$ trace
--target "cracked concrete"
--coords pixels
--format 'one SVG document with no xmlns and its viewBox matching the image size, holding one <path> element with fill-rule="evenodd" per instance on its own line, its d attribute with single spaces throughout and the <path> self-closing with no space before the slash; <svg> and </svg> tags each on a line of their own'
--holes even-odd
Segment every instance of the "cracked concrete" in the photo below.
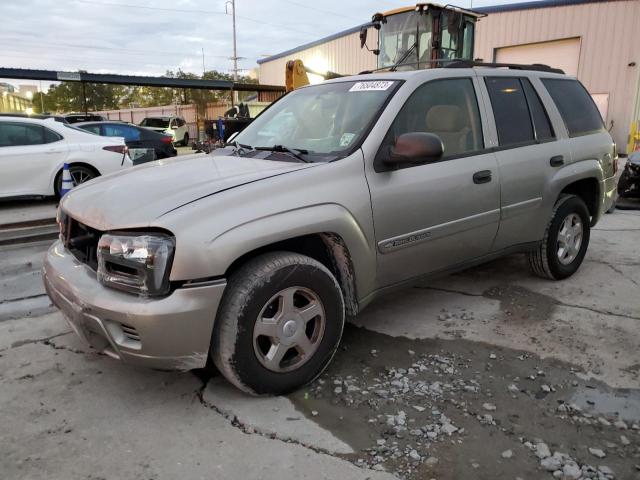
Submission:
<svg viewBox="0 0 640 480">
<path fill-rule="evenodd" d="M 409 338 L 460 338 L 529 351 L 538 355 L 575 363 L 591 375 L 615 387 L 639 388 L 640 384 L 638 368 L 632 368 L 640 362 L 640 297 L 637 292 L 640 281 L 640 241 L 635 235 L 611 232 L 622 229 L 632 229 L 640 223 L 640 212 L 615 213 L 605 216 L 592 233 L 590 246 L 584 264 L 574 276 L 560 283 L 532 277 L 522 255 L 515 255 L 411 289 L 377 301 L 354 320 L 357 325 L 393 336 L 405 336 Z M 516 304 L 523 298 L 531 298 L 529 309 L 534 313 L 544 308 L 545 315 L 530 314 Z M 489 294 L 495 288 L 503 289 L 502 297 Z M 443 321 L 432 321 L 442 315 L 447 318 Z"/>
<path fill-rule="evenodd" d="M 202 393 L 202 401 L 208 406 L 215 406 L 216 410 L 223 414 L 228 418 L 247 429 L 265 436 L 287 442 L 293 442 L 323 453 L 339 453 L 344 454 L 353 453 L 353 449 L 347 444 L 337 438 L 328 431 L 321 428 L 315 423 L 299 413 L 289 399 L 285 397 L 271 398 L 267 397 L 253 398 L 242 393 L 221 378 L 215 378 L 210 381 Z"/>
<path fill-rule="evenodd" d="M 65 333 L 66 326 L 58 313 L 43 317 L 0 323 L 0 334 L 5 350 L 0 358 L 0 417 L 4 420 L 0 433 L 0 470 L 3 478 L 49 479 L 53 478 L 192 479 L 284 478 L 289 479 L 390 479 L 391 475 L 361 469 L 342 459 L 323 452 L 322 447 L 291 440 L 278 440 L 250 429 L 216 409 L 204 408 L 198 397 L 204 385 L 194 374 L 154 371 L 130 367 L 107 357 L 88 352 L 74 335 Z"/>
<path fill-rule="evenodd" d="M 0 471 L 3 478 L 49 479 L 54 478 L 191 479 L 286 478 L 297 479 L 391 479 L 392 475 L 353 466 L 363 455 L 358 440 L 375 444 L 375 433 L 367 422 L 368 414 L 353 416 L 331 397 L 332 384 L 326 383 L 327 394 L 319 407 L 301 391 L 288 398 L 252 398 L 242 395 L 218 377 L 204 382 L 192 374 L 161 372 L 132 367 L 94 353 L 73 335 L 59 313 L 31 317 L 25 308 L 20 318 L 0 321 Z M 384 347 L 387 357 L 379 367 L 406 357 L 408 348 L 428 354 L 435 349 L 456 349 L 459 356 L 472 349 L 478 358 L 486 358 L 494 348 L 500 358 L 516 358 L 523 350 L 547 359 L 549 368 L 557 358 L 584 372 L 580 378 L 594 377 L 614 387 L 638 388 L 640 384 L 640 295 L 640 245 L 633 231 L 640 222 L 640 212 L 608 215 L 593 233 L 587 260 L 577 275 L 563 282 L 542 281 L 530 275 L 523 257 L 513 256 L 378 300 L 355 319 L 355 323 L 380 334 L 354 332 L 336 357 L 332 369 L 349 374 L 369 366 L 368 351 Z M 501 451 L 511 447 L 519 455 L 509 435 L 488 433 L 483 429 L 467 426 L 480 459 L 487 478 L 515 478 L 504 460 L 483 457 L 487 441 Z M 472 478 L 454 473 L 465 463 L 472 473 L 468 448 L 457 447 L 451 452 L 442 451 L 440 466 L 428 472 L 439 479 Z M 520 371 L 506 360 L 501 367 L 500 382 L 510 382 L 515 374 L 524 378 L 526 362 L 518 362 Z M 518 473 L 531 468 L 529 478 L 536 478 L 536 464 L 516 464 Z M 543 412 L 538 429 L 558 423 Z M 481 376 L 488 367 L 479 362 L 470 373 Z M 496 382 L 495 371 L 489 368 L 485 382 Z M 505 403 L 506 412 L 518 413 L 517 405 Z M 563 385 L 575 375 L 563 366 L 565 378 Z M 497 412 L 505 423 L 512 416 Z M 571 433 L 580 439 L 581 430 Z M 505 390 L 501 384 L 494 391 Z"/>
</svg>

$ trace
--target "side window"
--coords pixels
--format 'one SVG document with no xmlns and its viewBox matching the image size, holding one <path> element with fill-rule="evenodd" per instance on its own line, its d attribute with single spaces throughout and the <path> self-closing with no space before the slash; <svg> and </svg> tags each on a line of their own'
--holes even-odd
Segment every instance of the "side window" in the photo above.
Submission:
<svg viewBox="0 0 640 480">
<path fill-rule="evenodd" d="M 42 126 L 33 124 L 0 122 L 0 147 L 38 145 L 46 143 L 45 140 L 45 130 Z"/>
<path fill-rule="evenodd" d="M 140 132 L 134 128 L 124 125 L 107 124 L 109 125 L 103 125 L 104 135 L 110 137 L 124 137 L 125 141 L 136 141 L 140 139 Z"/>
<path fill-rule="evenodd" d="M 481 119 L 474 87 L 471 79 L 466 78 L 434 80 L 422 85 L 415 90 L 403 106 L 386 136 L 382 148 L 388 148 L 394 144 L 398 136 L 404 133 L 415 132 L 424 132 L 436 134 L 441 138 L 444 146 L 444 159 L 480 151 L 484 149 Z"/>
<path fill-rule="evenodd" d="M 534 126 L 535 136 L 536 140 L 539 142 L 555 139 L 555 135 L 546 111 L 538 95 L 528 79 L 522 78 L 521 80 L 530 110 Z"/>
<path fill-rule="evenodd" d="M 604 125 L 599 112 L 592 98 L 583 86 L 577 80 L 544 78 L 542 81 L 557 106 L 563 120 L 571 137 L 589 134 L 604 130 Z"/>
<path fill-rule="evenodd" d="M 44 143 L 53 143 L 62 140 L 63 137 L 56 132 L 53 131 L 47 128 L 43 127 L 44 131 Z"/>
<path fill-rule="evenodd" d="M 140 136 L 141 136 L 140 132 L 136 129 L 132 127 L 128 126 L 123 126 L 122 129 L 123 135 L 126 141 L 136 141 L 140 140 Z"/>
<path fill-rule="evenodd" d="M 87 125 L 89 126 L 85 126 L 81 127 L 82 129 L 94 134 L 99 135 L 101 134 L 100 127 L 101 129 L 100 125 Z M 107 136 L 106 133 L 105 136 Z"/>
<path fill-rule="evenodd" d="M 519 79 L 512 77 L 487 77 L 485 81 L 494 114 L 498 136 L 499 145 L 503 147 L 524 145 L 534 143 L 534 133 L 526 98 Z"/>
</svg>

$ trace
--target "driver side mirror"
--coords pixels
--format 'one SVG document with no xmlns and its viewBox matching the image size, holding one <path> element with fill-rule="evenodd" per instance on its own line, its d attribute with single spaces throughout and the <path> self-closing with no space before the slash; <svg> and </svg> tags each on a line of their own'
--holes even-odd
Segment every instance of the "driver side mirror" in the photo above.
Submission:
<svg viewBox="0 0 640 480">
<path fill-rule="evenodd" d="M 364 48 L 366 44 L 367 36 L 368 32 L 368 28 L 365 26 L 363 26 L 360 30 L 360 31 L 359 35 L 361 48 Z"/>
<path fill-rule="evenodd" d="M 444 152 L 444 147 L 441 139 L 436 134 L 421 132 L 412 132 L 401 134 L 397 139 L 395 145 L 390 148 L 389 157 L 385 159 L 384 163 L 391 166 L 413 165 L 431 162 L 440 159 Z"/>
</svg>

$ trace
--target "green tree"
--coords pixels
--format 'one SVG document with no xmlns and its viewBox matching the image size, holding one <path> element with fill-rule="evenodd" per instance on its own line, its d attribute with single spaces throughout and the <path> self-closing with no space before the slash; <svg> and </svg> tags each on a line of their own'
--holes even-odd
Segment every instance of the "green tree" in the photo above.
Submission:
<svg viewBox="0 0 640 480">
<path fill-rule="evenodd" d="M 207 103 L 225 101 L 230 101 L 230 93 L 225 91 L 155 87 L 127 86 L 104 84 L 94 84 L 86 83 L 85 88 L 86 92 L 87 110 L 92 111 L 137 107 L 148 107 L 175 104 L 196 104 L 199 115 L 204 115 Z M 42 94 L 45 112 L 58 113 L 79 112 L 84 111 L 83 92 L 81 82 L 63 82 L 53 86 L 46 93 L 34 95 L 34 111 L 40 113 L 41 107 L 40 97 Z M 218 80 L 232 81 L 233 77 L 229 74 L 212 70 L 199 75 L 179 70 L 175 72 L 169 70 L 163 76 L 169 78 L 180 78 Z M 258 83 L 253 79 L 242 75 L 237 81 L 244 83 Z M 239 101 L 243 101 L 252 92 L 238 92 Z"/>
</svg>

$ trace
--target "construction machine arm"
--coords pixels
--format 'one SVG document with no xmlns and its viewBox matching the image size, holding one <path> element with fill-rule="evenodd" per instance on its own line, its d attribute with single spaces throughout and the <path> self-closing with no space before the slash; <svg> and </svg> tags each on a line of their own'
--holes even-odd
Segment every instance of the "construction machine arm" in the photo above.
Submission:
<svg viewBox="0 0 640 480">
<path fill-rule="evenodd" d="M 320 76 L 327 80 L 346 76 L 344 75 L 329 71 L 322 73 L 305 66 L 300 58 L 295 60 L 291 60 L 286 63 L 285 72 L 285 83 L 286 93 L 306 85 L 310 85 L 310 82 L 307 74 L 312 74 Z"/>
</svg>

